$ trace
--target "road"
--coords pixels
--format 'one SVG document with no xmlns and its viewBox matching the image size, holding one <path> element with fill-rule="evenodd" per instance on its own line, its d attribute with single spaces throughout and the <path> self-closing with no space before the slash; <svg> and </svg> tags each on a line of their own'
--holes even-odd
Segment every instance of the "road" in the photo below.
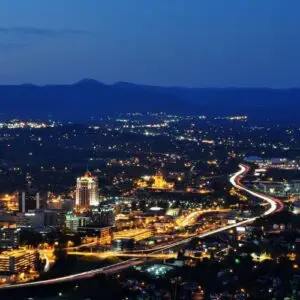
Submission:
<svg viewBox="0 0 300 300">
<path fill-rule="evenodd" d="M 260 199 L 266 202 L 270 205 L 269 209 L 260 215 L 240 222 L 217 229 L 198 235 L 181 240 L 171 244 L 155 248 L 150 253 L 154 254 L 158 253 L 162 251 L 169 250 L 190 242 L 193 237 L 203 238 L 209 236 L 240 226 L 243 226 L 253 222 L 257 219 L 274 213 L 283 209 L 283 205 L 281 201 L 277 199 L 251 190 L 244 186 L 241 182 L 241 178 L 245 176 L 249 170 L 249 167 L 244 165 L 240 165 L 240 170 L 230 177 L 230 182 L 234 187 Z M 85 278 L 89 278 L 101 273 L 106 274 L 118 272 L 131 266 L 143 263 L 144 261 L 140 258 L 133 258 L 128 260 L 102 268 L 80 273 L 53 279 L 33 282 L 26 283 L 0 287 L 0 289 L 9 289 L 14 288 L 35 286 L 52 284 L 64 282 L 72 281 Z"/>
<path fill-rule="evenodd" d="M 257 192 L 251 190 L 247 188 L 240 182 L 241 178 L 247 174 L 250 168 L 246 165 L 240 165 L 240 170 L 236 173 L 230 178 L 230 182 L 234 187 L 238 189 L 246 192 L 251 195 L 256 197 L 267 202 L 270 206 L 270 208 L 262 215 L 266 216 L 275 212 L 283 210 L 283 204 L 280 200 L 270 196 Z"/>
<path fill-rule="evenodd" d="M 213 212 L 217 213 L 221 213 L 230 211 L 230 209 L 207 209 L 205 210 L 199 210 L 192 212 L 183 218 L 184 217 L 179 217 L 176 221 L 177 225 L 180 227 L 184 227 L 189 226 L 195 224 L 195 223 L 200 216 L 207 213 L 211 213 Z"/>
<path fill-rule="evenodd" d="M 176 258 L 177 254 L 173 253 L 126 253 L 119 251 L 107 251 L 105 252 L 69 252 L 68 255 L 84 256 L 91 257 L 96 257 L 102 259 L 108 258 L 111 257 L 126 257 L 145 258 L 154 258 L 162 260 L 173 258 Z"/>
<path fill-rule="evenodd" d="M 85 247 L 89 247 L 96 246 L 98 242 L 96 238 L 94 241 L 86 244 L 83 244 L 78 246 L 68 247 L 64 249 L 68 251 L 77 250 Z"/>
</svg>

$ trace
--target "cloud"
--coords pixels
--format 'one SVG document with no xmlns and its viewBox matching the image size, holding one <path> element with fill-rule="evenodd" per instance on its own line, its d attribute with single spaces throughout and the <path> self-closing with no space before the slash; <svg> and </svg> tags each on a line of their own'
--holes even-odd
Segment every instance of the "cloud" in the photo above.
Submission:
<svg viewBox="0 0 300 300">
<path fill-rule="evenodd" d="M 6 43 L 0 43 L 0 49 L 1 53 L 3 51 L 7 51 L 22 49 L 28 46 L 28 44 L 24 43 L 17 43 L 13 42 L 10 42 Z"/>
<path fill-rule="evenodd" d="M 0 27 L 0 35 L 3 34 L 30 36 L 31 36 L 52 37 L 64 35 L 73 35 L 90 34 L 90 32 L 84 30 L 70 29 L 54 29 L 48 28 L 28 27 Z"/>
<path fill-rule="evenodd" d="M 40 39 L 64 38 L 72 36 L 83 35 L 92 35 L 93 33 L 88 31 L 73 29 L 54 29 L 50 28 L 28 27 L 0 27 L 0 49 L 1 53 L 5 52 L 9 52 L 15 50 L 23 50 L 23 49 L 36 44 L 42 40 Z"/>
</svg>

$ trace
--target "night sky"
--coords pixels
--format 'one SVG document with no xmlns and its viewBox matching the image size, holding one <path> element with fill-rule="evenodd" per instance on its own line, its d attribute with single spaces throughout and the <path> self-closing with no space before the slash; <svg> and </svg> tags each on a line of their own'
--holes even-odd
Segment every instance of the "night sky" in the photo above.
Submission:
<svg viewBox="0 0 300 300">
<path fill-rule="evenodd" d="M 50 83 L 71 83 L 87 77 L 108 83 L 120 81 L 157 85 L 173 85 L 203 87 L 244 86 L 300 87 L 300 0 L 112 0 L 0 0 L 0 84 L 25 83 L 45 84 Z"/>
</svg>

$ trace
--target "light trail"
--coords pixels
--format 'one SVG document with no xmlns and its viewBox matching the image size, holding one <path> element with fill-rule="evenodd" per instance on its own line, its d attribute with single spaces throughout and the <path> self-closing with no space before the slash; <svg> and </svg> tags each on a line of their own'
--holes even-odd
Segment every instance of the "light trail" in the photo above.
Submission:
<svg viewBox="0 0 300 300">
<path fill-rule="evenodd" d="M 149 258 L 166 259 L 175 258 L 177 254 L 172 253 L 164 254 L 158 253 L 160 254 L 150 253 L 126 253 L 119 251 L 115 251 L 117 252 L 99 252 L 101 253 L 93 252 L 69 252 L 68 255 L 84 256 L 91 257 L 97 257 L 103 259 L 103 258 L 116 257 L 126 257 L 145 258 Z M 105 255 L 102 254 L 104 253 Z"/>
<path fill-rule="evenodd" d="M 274 213 L 280 211 L 282 211 L 284 207 L 282 202 L 278 199 L 259 193 L 253 191 L 245 187 L 240 181 L 242 176 L 245 176 L 248 172 L 250 168 L 247 166 L 240 164 L 240 170 L 230 177 L 229 182 L 236 188 L 244 191 L 256 197 L 265 201 L 270 204 L 270 208 L 265 212 L 261 215 L 256 217 L 250 218 L 246 220 L 230 225 L 202 234 L 193 236 L 195 237 L 202 238 L 234 228 L 254 222 L 257 219 Z M 150 253 L 154 253 L 178 246 L 179 246 L 190 241 L 193 237 L 185 239 L 172 244 L 172 245 L 163 246 L 155 249 L 156 251 Z"/>
<path fill-rule="evenodd" d="M 71 275 L 61 277 L 52 279 L 38 281 L 34 282 L 30 282 L 26 283 L 0 287 L 0 289 L 11 289 L 15 288 L 28 287 L 44 285 L 59 283 L 77 280 L 87 278 L 89 278 L 101 273 L 111 273 L 119 271 L 130 266 L 132 266 L 144 262 L 135 258 L 133 258 L 128 260 L 108 266 L 93 270 Z"/>
<path fill-rule="evenodd" d="M 193 212 L 192 212 L 184 218 L 183 217 L 179 217 L 176 222 L 179 227 L 184 227 L 195 224 L 196 220 L 202 215 L 208 213 L 218 213 L 227 212 L 231 210 L 229 209 L 208 209 L 204 210 L 200 210 Z"/>
<path fill-rule="evenodd" d="M 84 247 L 89 247 L 96 246 L 97 244 L 97 240 L 94 241 L 86 244 L 84 244 L 77 246 L 68 247 L 64 248 L 65 250 L 69 251 L 73 250 L 77 250 Z"/>
<path fill-rule="evenodd" d="M 44 269 L 44 272 L 48 272 L 50 268 L 50 264 L 48 256 L 44 255 L 44 257 L 46 261 Z"/>
<path fill-rule="evenodd" d="M 244 165 L 240 165 L 240 170 L 237 172 L 229 179 L 231 184 L 236 188 L 244 191 L 270 204 L 270 208 L 259 216 L 254 217 L 240 222 L 207 232 L 202 234 L 193 236 L 165 246 L 158 247 L 149 251 L 152 254 L 154 254 L 161 251 L 168 250 L 187 243 L 191 241 L 191 239 L 195 237 L 202 238 L 216 234 L 233 228 L 251 223 L 257 219 L 274 213 L 283 209 L 283 203 L 279 200 L 270 196 L 264 195 L 260 193 L 255 192 L 249 189 L 242 185 L 240 181 L 242 176 L 243 176 L 249 171 L 249 167 Z M 64 282 L 72 281 L 80 279 L 89 278 L 101 273 L 107 274 L 116 272 L 134 265 L 143 263 L 143 260 L 137 258 L 134 258 L 115 264 L 105 267 L 93 270 L 80 273 L 52 279 L 7 286 L 0 287 L 0 289 L 8 289 L 52 284 Z"/>
<path fill-rule="evenodd" d="M 261 199 L 265 201 L 269 204 L 270 204 L 270 208 L 263 214 L 266 216 L 275 212 L 283 210 L 283 203 L 278 199 L 251 190 L 242 185 L 240 181 L 241 180 L 241 176 L 246 174 L 249 170 L 249 166 L 241 165 L 240 166 L 240 170 L 236 173 L 230 178 L 230 183 L 236 188 L 244 191 L 251 195 Z"/>
</svg>

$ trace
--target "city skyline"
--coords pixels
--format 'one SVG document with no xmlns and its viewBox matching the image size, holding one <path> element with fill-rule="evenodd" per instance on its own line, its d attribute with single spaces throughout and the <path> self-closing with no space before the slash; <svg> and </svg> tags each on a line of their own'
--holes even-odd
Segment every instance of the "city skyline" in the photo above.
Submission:
<svg viewBox="0 0 300 300">
<path fill-rule="evenodd" d="M 63 0 L 2 0 L 0 6 L 0 179 L 0 299 L 69 299 L 76 300 L 121 299 L 209 300 L 300 299 L 300 38 L 300 0 L 171 0 Z"/>
<path fill-rule="evenodd" d="M 282 122 L 258 123 L 246 115 L 229 115 L 218 117 L 164 113 L 138 113 L 107 115 L 99 121 L 78 123 L 46 121 L 22 121 L 14 119 L 2 122 L 0 128 L 0 147 L 2 151 L 0 171 L 0 294 L 6 300 L 8 293 L 12 299 L 29 298 L 39 295 L 41 299 L 58 296 L 68 299 L 97 299 L 106 292 L 114 299 L 129 298 L 133 289 L 140 295 L 167 295 L 167 299 L 203 300 L 205 296 L 215 299 L 225 296 L 242 299 L 270 299 L 281 294 L 280 299 L 300 294 L 298 283 L 299 279 L 300 149 L 299 126 Z M 263 281 L 267 272 L 271 281 Z"/>
</svg>

